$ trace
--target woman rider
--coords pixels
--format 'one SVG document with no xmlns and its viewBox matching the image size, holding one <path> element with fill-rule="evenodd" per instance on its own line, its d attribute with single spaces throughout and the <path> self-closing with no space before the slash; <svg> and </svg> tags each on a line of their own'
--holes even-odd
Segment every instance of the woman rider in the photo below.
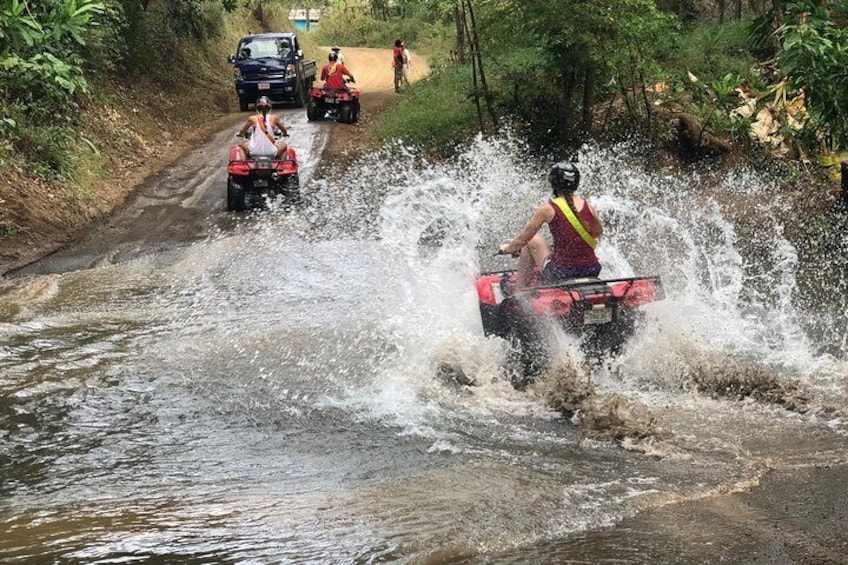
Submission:
<svg viewBox="0 0 848 565">
<path fill-rule="evenodd" d="M 241 147 L 247 158 L 262 156 L 273 157 L 280 160 L 287 149 L 287 144 L 280 139 L 276 139 L 274 135 L 275 129 L 279 130 L 284 136 L 289 134 L 280 117 L 270 113 L 272 105 L 268 97 L 262 96 L 255 103 L 256 115 L 250 116 L 236 135 L 243 138 L 251 131 L 250 137 L 242 143 Z"/>
<path fill-rule="evenodd" d="M 572 162 L 564 161 L 554 165 L 549 175 L 554 197 L 548 202 L 539 207 L 517 237 L 499 248 L 502 254 L 519 254 L 517 288 L 526 288 L 531 281 L 537 269 L 541 269 L 541 279 L 547 283 L 570 278 L 595 277 L 600 273 L 601 265 L 594 251 L 597 239 L 603 232 L 601 222 L 594 208 L 589 202 L 574 194 L 579 185 L 580 172 Z M 549 224 L 554 244 L 553 252 L 544 237 L 538 233 L 544 223 Z"/>
</svg>

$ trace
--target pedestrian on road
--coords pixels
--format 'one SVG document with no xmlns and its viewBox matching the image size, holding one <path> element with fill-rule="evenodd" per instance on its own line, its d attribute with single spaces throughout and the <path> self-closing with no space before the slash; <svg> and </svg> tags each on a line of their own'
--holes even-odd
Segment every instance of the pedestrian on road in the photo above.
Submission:
<svg viewBox="0 0 848 565">
<path fill-rule="evenodd" d="M 392 60 L 392 66 L 394 70 L 394 89 L 396 93 L 400 92 L 400 87 L 404 78 L 404 70 L 406 63 L 406 57 L 404 54 L 403 43 L 400 39 L 396 39 L 394 45 Z"/>
<path fill-rule="evenodd" d="M 409 74 L 412 65 L 410 52 L 403 41 L 401 47 L 402 45 L 405 62 L 403 69 L 403 82 L 406 86 L 410 84 L 409 78 Z"/>
</svg>

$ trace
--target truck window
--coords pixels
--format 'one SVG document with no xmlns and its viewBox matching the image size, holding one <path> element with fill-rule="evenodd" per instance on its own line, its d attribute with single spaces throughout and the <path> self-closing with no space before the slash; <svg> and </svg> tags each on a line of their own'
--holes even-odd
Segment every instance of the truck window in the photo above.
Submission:
<svg viewBox="0 0 848 565">
<path fill-rule="evenodd" d="M 241 60 L 265 58 L 276 58 L 285 59 L 290 57 L 292 53 L 292 47 L 289 38 L 246 38 L 240 43 L 237 54 L 237 58 Z"/>
</svg>

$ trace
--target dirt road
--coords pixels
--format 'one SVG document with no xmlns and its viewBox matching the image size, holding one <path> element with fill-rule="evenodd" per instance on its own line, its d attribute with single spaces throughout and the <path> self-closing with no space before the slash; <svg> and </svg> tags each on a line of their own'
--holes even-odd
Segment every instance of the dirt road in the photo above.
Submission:
<svg viewBox="0 0 848 565">
<path fill-rule="evenodd" d="M 344 63 L 357 79 L 356 86 L 363 94 L 363 100 L 369 95 L 380 93 L 393 93 L 393 69 L 391 65 L 391 50 L 387 49 L 359 48 L 345 48 L 341 51 L 344 56 Z M 427 76 L 430 70 L 429 65 L 425 60 L 413 52 L 411 56 L 412 63 L 408 70 L 409 79 L 413 82 Z"/>
<path fill-rule="evenodd" d="M 179 143 L 173 144 L 185 152 L 162 170 L 148 170 L 144 181 L 135 187 L 115 185 L 115 190 L 130 193 L 125 202 L 108 217 L 72 238 L 72 242 L 33 262 L 23 265 L 8 265 L 5 275 L 10 276 L 67 272 L 130 259 L 162 251 L 206 237 L 214 231 L 227 231 L 237 224 L 241 216 L 227 212 L 225 204 L 227 151 L 234 142 L 233 134 L 248 114 L 240 113 L 219 118 L 210 137 L 186 149 Z M 300 164 L 302 184 L 308 183 L 313 176 L 332 173 L 332 167 L 318 167 L 322 159 L 335 164 L 339 158 L 348 159 L 378 146 L 374 131 L 380 113 L 400 95 L 393 93 L 393 71 L 391 67 L 391 51 L 387 49 L 343 48 L 345 63 L 354 75 L 362 95 L 362 114 L 359 124 L 348 125 L 325 122 L 309 122 L 303 109 L 275 108 L 289 127 L 291 145 L 296 149 Z M 430 72 L 427 62 L 413 54 L 411 80 L 417 80 Z"/>
<path fill-rule="evenodd" d="M 376 128 L 380 115 L 389 107 L 403 96 L 403 92 L 396 94 L 393 89 L 393 69 L 391 65 L 391 49 L 357 48 L 343 48 L 345 63 L 356 79 L 356 87 L 360 89 L 361 95 L 362 113 L 359 123 L 345 128 L 334 128 L 332 136 L 328 139 L 318 171 L 319 176 L 333 176 L 342 171 L 347 163 L 358 155 L 377 148 L 380 143 L 375 134 Z M 413 51 L 411 55 L 412 63 L 408 71 L 409 81 L 414 82 L 427 76 L 431 72 L 428 61 Z"/>
</svg>

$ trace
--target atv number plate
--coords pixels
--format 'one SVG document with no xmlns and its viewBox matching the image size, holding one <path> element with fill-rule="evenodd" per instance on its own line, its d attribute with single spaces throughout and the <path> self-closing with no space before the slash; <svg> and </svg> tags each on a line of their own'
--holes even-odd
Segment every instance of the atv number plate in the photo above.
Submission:
<svg viewBox="0 0 848 565">
<path fill-rule="evenodd" d="M 254 187 L 267 187 L 269 182 L 265 179 L 255 179 L 253 183 Z"/>
<path fill-rule="evenodd" d="M 270 90 L 270 83 L 259 83 L 258 86 L 258 90 Z"/>
<path fill-rule="evenodd" d="M 335 99 L 332 97 L 325 97 L 324 100 L 325 103 L 329 103 L 331 104 L 335 102 Z"/>
<path fill-rule="evenodd" d="M 603 306 L 602 307 L 585 310 L 583 320 L 584 325 L 608 323 L 612 321 L 612 310 Z"/>
</svg>

